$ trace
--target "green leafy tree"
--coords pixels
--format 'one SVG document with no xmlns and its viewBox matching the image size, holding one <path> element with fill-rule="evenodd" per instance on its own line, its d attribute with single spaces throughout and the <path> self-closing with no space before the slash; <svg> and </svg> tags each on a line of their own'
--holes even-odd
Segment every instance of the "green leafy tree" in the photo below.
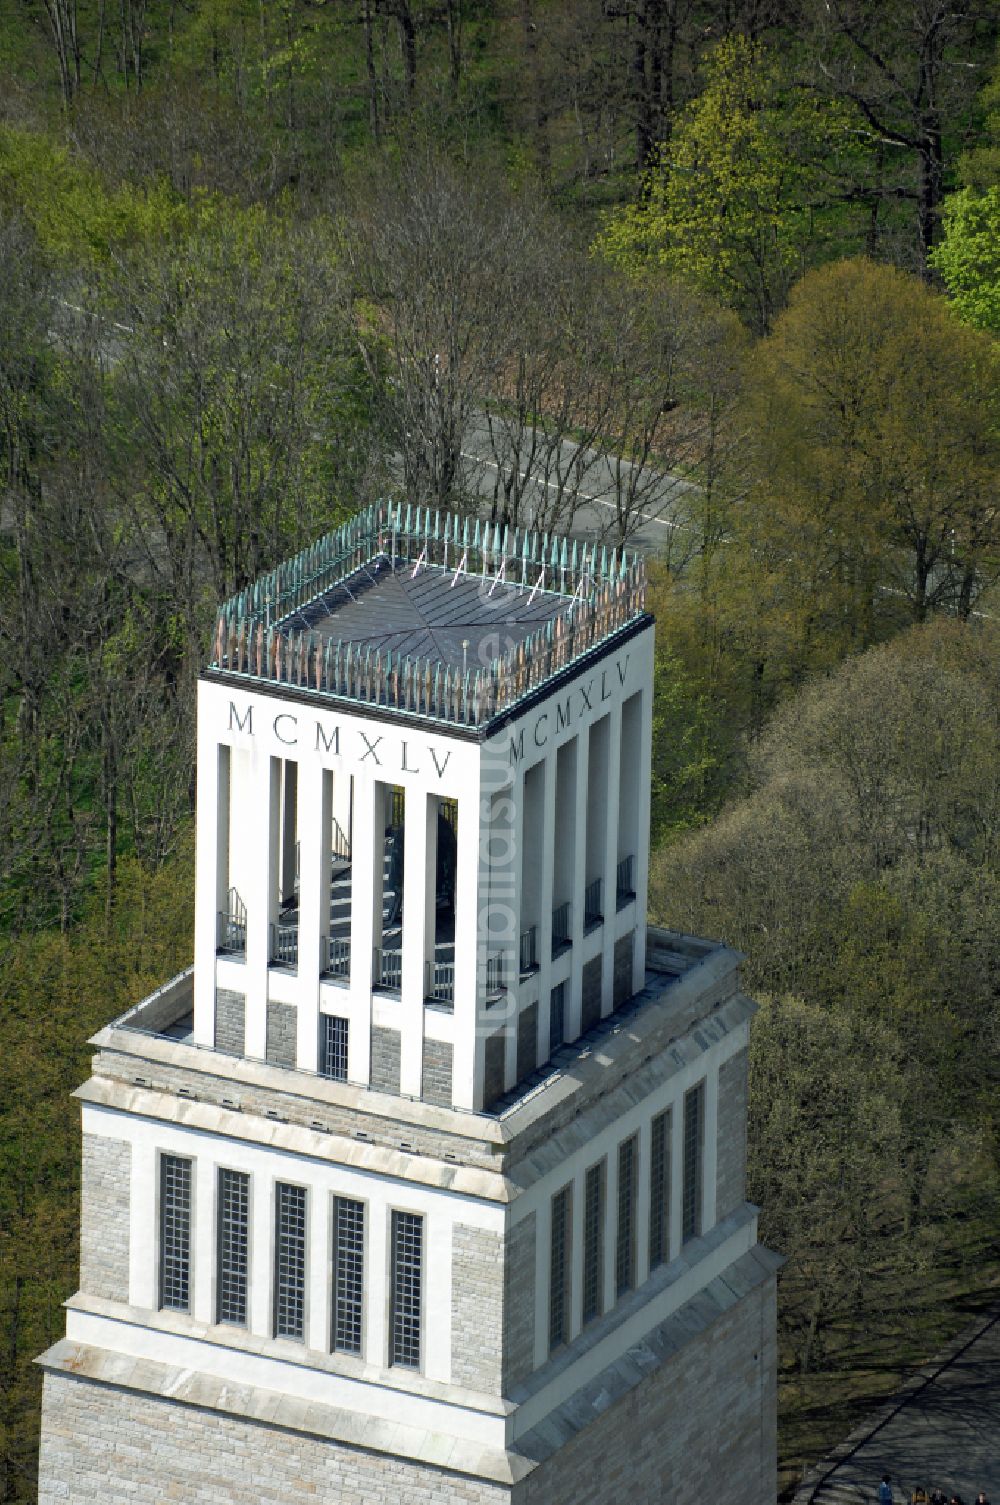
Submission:
<svg viewBox="0 0 1000 1505">
<path fill-rule="evenodd" d="M 929 257 L 929 264 L 941 277 L 961 318 L 977 327 L 1000 334 L 1000 60 L 989 83 L 980 96 L 985 118 L 982 143 L 962 158 L 959 165 L 964 187 L 946 198 L 943 207 L 943 239 Z"/>
<path fill-rule="evenodd" d="M 943 211 L 944 239 L 929 257 L 930 265 L 940 274 L 960 316 L 972 325 L 1000 334 L 1000 186 L 995 186 L 981 193 L 965 188 L 946 198 Z"/>
<path fill-rule="evenodd" d="M 733 572 L 745 571 L 745 600 L 757 603 L 744 632 L 770 673 L 793 679 L 878 639 L 908 616 L 918 621 L 941 609 L 967 616 L 1000 567 L 1000 525 L 994 499 L 1000 461 L 996 348 L 991 340 L 957 320 L 946 301 L 913 276 L 856 259 L 811 271 L 795 288 L 787 308 L 755 353 L 747 389 L 747 421 L 755 442 L 756 480 L 739 512 Z"/>
<path fill-rule="evenodd" d="M 777 64 L 760 45 L 735 35 L 719 45 L 708 59 L 705 89 L 679 116 L 668 144 L 647 177 L 641 201 L 607 217 L 597 244 L 602 253 L 626 269 L 635 270 L 652 260 L 689 279 L 736 309 L 757 332 L 766 331 L 806 258 L 808 243 L 817 235 L 812 209 L 821 191 L 818 163 L 843 133 L 837 107 L 818 104 L 788 87 Z"/>
</svg>

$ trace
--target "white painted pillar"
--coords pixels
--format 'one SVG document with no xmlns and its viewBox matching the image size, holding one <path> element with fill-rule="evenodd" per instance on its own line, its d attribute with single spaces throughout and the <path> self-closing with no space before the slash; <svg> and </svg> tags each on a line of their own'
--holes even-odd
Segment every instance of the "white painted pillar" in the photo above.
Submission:
<svg viewBox="0 0 1000 1505">
<path fill-rule="evenodd" d="M 617 907 L 617 867 L 619 800 L 619 782 L 621 774 L 621 727 L 622 721 L 621 702 L 616 700 L 611 707 L 608 746 L 608 778 L 606 791 L 600 791 L 605 797 L 606 821 L 604 849 L 603 902 L 604 915 L 602 989 L 602 1017 L 612 1012 L 614 991 L 614 956 Z"/>
<path fill-rule="evenodd" d="M 159 1195 L 159 1164 L 155 1147 L 135 1140 L 132 1145 L 130 1201 L 129 1282 L 128 1299 L 130 1304 L 144 1310 L 154 1310 L 158 1307 Z"/>
<path fill-rule="evenodd" d="M 194 951 L 194 1037 L 196 1044 L 214 1046 L 216 973 L 221 843 L 224 836 L 228 844 L 228 809 L 224 819 L 221 811 L 219 769 L 222 750 L 209 726 L 207 716 L 199 718 L 197 762 L 196 865 L 196 901 Z"/>
<path fill-rule="evenodd" d="M 251 1180 L 249 1263 L 248 1280 L 248 1320 L 250 1332 L 255 1336 L 266 1338 L 271 1336 L 272 1321 L 271 1300 L 271 1281 L 273 1257 L 272 1212 L 274 1197 L 274 1183 L 270 1176 L 258 1173 Z"/>
<path fill-rule="evenodd" d="M 647 1119 L 640 1125 L 637 1136 L 638 1146 L 636 1176 L 637 1213 L 636 1218 L 636 1274 L 637 1286 L 641 1286 L 649 1276 L 649 1239 L 650 1217 L 651 1122 Z"/>
<path fill-rule="evenodd" d="M 298 823 L 300 851 L 299 872 L 299 913 L 296 1064 L 304 1070 L 317 1070 L 319 1027 L 319 979 L 323 964 L 322 949 L 328 929 L 329 904 L 331 775 L 316 760 L 306 760 L 298 770 Z"/>
<path fill-rule="evenodd" d="M 215 1190 L 216 1168 L 208 1156 L 198 1156 L 192 1167 L 193 1171 L 192 1268 L 191 1314 L 197 1321 L 209 1324 L 215 1321 L 214 1279 L 215 1275 Z"/>
<path fill-rule="evenodd" d="M 672 1261 L 679 1256 L 682 1244 L 683 1188 L 683 1146 L 684 1096 L 682 1091 L 672 1103 L 670 1148 L 671 1160 L 669 1234 L 669 1256 Z"/>
<path fill-rule="evenodd" d="M 452 1313 L 452 1273 L 453 1233 L 451 1220 L 445 1217 L 424 1215 L 425 1295 L 427 1319 L 424 1323 L 422 1338 L 423 1354 L 423 1371 L 428 1379 L 449 1383 L 451 1379 L 451 1323 L 445 1315 Z M 442 1315 L 435 1321 L 433 1314 Z"/>
<path fill-rule="evenodd" d="M 585 1174 L 575 1177 L 571 1194 L 571 1241 L 569 1337 L 571 1341 L 577 1336 L 582 1326 L 584 1240 Z"/>
<path fill-rule="evenodd" d="M 718 1065 L 708 1070 L 705 1082 L 703 1114 L 704 1148 L 702 1170 L 703 1179 L 702 1190 L 702 1212 L 701 1231 L 706 1232 L 715 1226 L 716 1219 L 718 1140 L 719 1083 Z"/>
<path fill-rule="evenodd" d="M 616 1281 L 616 1250 L 618 1219 L 618 1143 L 608 1148 L 606 1171 L 606 1212 L 604 1234 L 604 1313 L 612 1312 L 617 1302 Z"/>
<path fill-rule="evenodd" d="M 391 1220 L 391 1212 L 387 1207 L 374 1211 L 370 1203 L 366 1210 L 367 1230 L 366 1251 L 368 1269 L 365 1287 L 367 1297 L 364 1308 L 366 1328 L 363 1358 L 371 1365 L 382 1368 L 388 1365 L 388 1323 L 390 1292 L 390 1278 L 389 1243 Z"/>
<path fill-rule="evenodd" d="M 403 1095 L 417 1097 L 421 1095 L 424 1027 L 424 1000 L 426 992 L 426 944 L 428 907 L 433 915 L 435 876 L 429 869 L 429 856 L 435 847 L 430 833 L 430 819 L 436 816 L 436 801 L 419 788 L 410 786 L 406 789 L 403 894 L 400 1090 Z"/>
<path fill-rule="evenodd" d="M 381 942 L 382 866 L 384 851 L 384 831 L 382 785 L 364 773 L 354 778 L 354 825 L 352 845 L 351 892 L 351 950 L 350 967 L 351 1022 L 350 1080 L 367 1084 L 370 1072 L 373 948 Z"/>
<path fill-rule="evenodd" d="M 512 826 L 513 854 L 513 892 L 512 908 L 516 919 L 511 953 L 505 957 L 504 969 L 508 984 L 506 997 L 497 1007 L 496 1013 L 503 1016 L 505 1040 L 505 1090 L 510 1090 L 516 1082 L 517 1023 L 520 995 L 520 937 L 527 918 L 523 905 L 525 837 L 525 771 L 522 767 L 515 776 L 511 794 L 514 805 Z"/>
<path fill-rule="evenodd" d="M 552 1216 L 551 1196 L 546 1196 L 536 1212 L 535 1278 L 534 1285 L 535 1311 L 534 1316 L 534 1345 L 533 1368 L 537 1369 L 549 1358 L 549 1320 L 551 1265 Z"/>
<path fill-rule="evenodd" d="M 541 847 L 541 909 L 539 927 L 539 984 L 538 1029 L 536 1064 L 548 1059 L 550 1047 L 550 1004 L 552 968 L 552 919 L 555 885 L 555 847 L 556 783 L 557 761 L 556 751 L 552 748 L 544 760 L 542 805 L 543 819 Z"/>
<path fill-rule="evenodd" d="M 280 760 L 257 754 L 253 770 L 253 807 L 247 818 L 253 821 L 253 838 L 245 877 L 247 920 L 245 1049 L 247 1057 L 266 1058 L 266 1018 L 271 937 L 271 924 L 276 922 L 280 824 Z"/>
<path fill-rule="evenodd" d="M 650 839 L 651 756 L 653 704 L 652 690 L 647 682 L 641 692 L 641 726 L 638 783 L 638 812 L 635 873 L 636 907 L 636 942 L 633 964 L 633 992 L 639 992 L 645 983 Z"/>
<path fill-rule="evenodd" d="M 572 962 L 565 1008 L 565 1033 L 567 1042 L 579 1037 L 581 1030 L 583 950 L 585 904 L 585 893 L 587 882 L 586 859 L 588 790 L 589 782 L 589 727 L 583 725 L 576 736 L 576 782 L 575 819 L 576 866 L 571 911 Z"/>
<path fill-rule="evenodd" d="M 483 974 L 479 959 L 480 939 L 479 915 L 481 898 L 479 862 L 480 842 L 480 791 L 477 778 L 469 788 L 458 795 L 456 894 L 455 899 L 455 992 L 454 1013 L 455 1039 L 453 1057 L 453 1107 L 470 1110 L 482 1103 L 483 1051 L 477 1036 L 478 1009 L 480 994 L 479 980 Z"/>
<path fill-rule="evenodd" d="M 307 1291 L 305 1333 L 306 1347 L 321 1352 L 328 1352 L 330 1348 L 331 1325 L 330 1302 L 331 1201 L 329 1194 L 316 1188 L 310 1188 L 307 1194 L 307 1242 L 306 1271 Z"/>
</svg>

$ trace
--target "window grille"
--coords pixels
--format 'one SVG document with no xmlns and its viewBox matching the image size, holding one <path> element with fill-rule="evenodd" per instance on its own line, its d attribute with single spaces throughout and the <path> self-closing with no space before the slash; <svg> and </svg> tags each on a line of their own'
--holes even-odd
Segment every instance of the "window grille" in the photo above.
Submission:
<svg viewBox="0 0 1000 1505">
<path fill-rule="evenodd" d="M 190 1271 L 192 1163 L 189 1159 L 163 1154 L 160 1163 L 160 1308 L 190 1312 Z"/>
<path fill-rule="evenodd" d="M 245 1326 L 247 1321 L 248 1236 L 249 1232 L 249 1175 L 220 1168 L 218 1178 L 217 1293 L 217 1322 Z"/>
<path fill-rule="evenodd" d="M 361 1355 L 363 1330 L 364 1242 L 365 1208 L 361 1201 L 339 1197 L 334 1197 L 333 1312 L 333 1347 L 335 1351 Z"/>
<path fill-rule="evenodd" d="M 669 1234 L 672 1112 L 668 1109 L 655 1117 L 651 1124 L 649 1264 L 651 1270 L 669 1261 Z"/>
<path fill-rule="evenodd" d="M 550 997 L 550 1053 L 565 1043 L 565 983 L 561 983 L 552 989 Z"/>
<path fill-rule="evenodd" d="M 582 1319 L 585 1324 L 603 1313 L 603 1301 L 605 1194 L 605 1165 L 603 1161 L 588 1170 L 585 1177 L 584 1204 L 583 1297 Z"/>
<path fill-rule="evenodd" d="M 619 1145 L 618 1156 L 617 1229 L 615 1271 L 616 1293 L 620 1296 L 634 1287 L 635 1281 L 636 1172 L 637 1142 L 634 1136 Z"/>
<path fill-rule="evenodd" d="M 549 1349 L 553 1351 L 569 1340 L 569 1305 L 571 1234 L 570 1216 L 571 1210 L 570 1187 L 566 1186 L 552 1198 L 551 1221 L 549 1319 Z"/>
<path fill-rule="evenodd" d="M 328 1014 L 321 1014 L 321 1042 L 319 1068 L 322 1076 L 345 1082 L 348 1078 L 348 1056 L 349 1022 L 347 1018 Z"/>
<path fill-rule="evenodd" d="M 704 1081 L 686 1092 L 684 1103 L 683 1145 L 683 1194 L 682 1237 L 685 1242 L 701 1233 L 703 1188 L 704 1090 Z"/>
<path fill-rule="evenodd" d="M 419 1370 L 421 1359 L 422 1273 L 423 1217 L 393 1209 L 391 1224 L 391 1244 L 392 1248 L 390 1364 Z"/>
<path fill-rule="evenodd" d="M 274 1299 L 274 1336 L 303 1339 L 304 1331 L 306 1233 L 306 1189 L 300 1186 L 278 1183 L 276 1187 L 276 1221 Z"/>
</svg>

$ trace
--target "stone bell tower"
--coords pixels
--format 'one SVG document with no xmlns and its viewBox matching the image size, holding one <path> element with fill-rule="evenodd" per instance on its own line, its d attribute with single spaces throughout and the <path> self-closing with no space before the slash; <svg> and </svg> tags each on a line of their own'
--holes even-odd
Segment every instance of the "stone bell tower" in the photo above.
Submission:
<svg viewBox="0 0 1000 1505">
<path fill-rule="evenodd" d="M 195 964 L 98 1034 L 92 1077 L 82 1088 L 83 1176 L 80 1291 L 67 1303 L 67 1336 L 46 1353 L 39 1500 L 76 1502 L 481 1502 L 485 1505 L 658 1505 L 710 1484 L 716 1501 L 760 1505 L 775 1499 L 774 1257 L 760 1247 L 744 1188 L 747 1036 L 753 1005 L 739 989 L 739 957 L 721 945 L 646 927 L 653 625 L 645 610 L 641 559 L 417 509 L 377 505 L 225 604 L 199 690 Z"/>
</svg>

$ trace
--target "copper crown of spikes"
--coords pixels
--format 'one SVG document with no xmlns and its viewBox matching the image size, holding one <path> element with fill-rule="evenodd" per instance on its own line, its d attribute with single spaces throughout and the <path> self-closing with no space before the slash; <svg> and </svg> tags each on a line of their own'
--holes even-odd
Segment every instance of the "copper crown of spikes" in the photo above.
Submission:
<svg viewBox="0 0 1000 1505">
<path fill-rule="evenodd" d="M 268 682 L 283 683 L 324 695 L 463 725 L 483 726 L 510 709 L 539 686 L 640 617 L 645 610 L 646 566 L 640 555 L 541 532 L 508 527 L 444 511 L 401 503 L 377 502 L 226 601 L 217 614 L 212 669 Z M 485 589 L 498 582 L 532 597 L 541 590 L 567 599 L 564 610 L 518 644 L 482 667 L 457 669 L 429 659 L 341 641 L 293 624 L 294 616 L 379 561 L 415 569 L 434 568 L 484 582 Z"/>
</svg>

